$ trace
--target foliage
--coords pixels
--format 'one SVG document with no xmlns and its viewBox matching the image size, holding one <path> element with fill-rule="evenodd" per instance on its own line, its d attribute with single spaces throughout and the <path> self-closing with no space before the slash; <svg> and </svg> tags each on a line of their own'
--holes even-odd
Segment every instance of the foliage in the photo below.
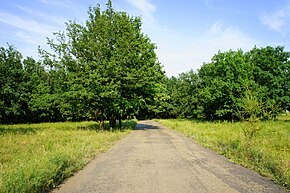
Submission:
<svg viewBox="0 0 290 193">
<path fill-rule="evenodd" d="M 254 48 L 248 52 L 244 52 L 241 50 L 235 51 L 219 52 L 212 57 L 212 61 L 203 65 L 196 74 L 191 71 L 180 74 L 177 78 L 173 77 L 168 80 L 167 83 L 170 98 L 170 102 L 173 106 L 170 113 L 171 117 L 200 118 L 205 118 L 209 120 L 214 120 L 218 119 L 225 120 L 244 120 L 248 118 L 250 112 L 237 114 L 237 112 L 244 112 L 248 110 L 245 105 L 245 99 L 248 97 L 249 91 L 254 92 L 256 102 L 262 105 L 258 117 L 260 119 L 268 119 L 273 118 L 286 109 L 289 109 L 290 99 L 290 87 L 289 83 L 290 77 L 290 66 L 289 55 L 285 52 L 283 47 L 272 48 L 274 47 Z"/>
<path fill-rule="evenodd" d="M 289 171 L 282 168 L 289 168 L 289 144 L 284 143 L 289 141 L 289 127 L 288 122 L 265 122 L 261 120 L 275 119 L 280 112 L 290 109 L 290 56 L 281 46 L 275 47 L 254 48 L 246 53 L 242 50 L 219 52 L 213 56 L 211 62 L 203 64 L 197 72 L 189 71 L 167 79 L 155 52 L 156 46 L 141 30 L 142 22 L 140 17 L 132 17 L 125 12 L 113 10 L 112 2 L 108 0 L 106 9 L 102 11 L 100 5 L 89 8 L 87 21 L 82 25 L 73 20 L 66 23 L 66 30 L 54 33 L 54 37 L 46 39 L 51 48 L 50 52 L 39 48 L 40 60 L 37 61 L 31 57 L 23 58 L 21 53 L 13 46 L 0 47 L 0 123 L 75 121 L 98 121 L 101 130 L 122 126 L 122 119 L 134 117 L 141 118 L 179 118 L 242 121 L 242 123 L 228 124 L 194 123 L 199 126 L 192 131 L 192 125 L 185 127 L 183 132 L 190 133 L 199 141 L 249 166 L 256 168 L 266 175 L 273 175 L 280 182 L 289 186 Z M 12 145 L 20 155 L 6 154 L 7 145 L 0 146 L 1 154 L 1 172 L 8 170 L 9 174 L 1 173 L 0 185 L 11 188 L 16 191 L 43 191 L 53 186 L 76 169 L 82 166 L 86 161 L 77 162 L 80 156 L 89 157 L 93 154 L 90 148 L 86 156 L 79 152 L 77 156 L 70 158 L 73 148 L 64 149 L 53 146 L 60 140 L 67 145 L 78 146 L 78 141 L 82 141 L 83 134 L 92 140 L 100 140 L 99 133 L 92 132 L 88 127 L 96 127 L 96 123 L 77 124 L 87 130 L 70 128 L 63 134 L 64 130 L 50 124 L 22 126 L 14 129 L 9 126 L 0 127 L 0 139 Z M 35 158 L 40 156 L 41 160 L 32 159 L 33 168 L 20 161 L 30 157 Z M 14 165 L 20 166 L 18 170 L 9 166 L 4 165 L 12 160 Z M 43 165 L 53 169 L 35 169 L 34 166 L 42 167 Z M 57 150 L 56 155 L 47 151 L 51 149 Z M 26 184 L 30 187 L 26 190 L 20 189 Z M 19 186 L 14 187 L 15 181 L 19 181 Z M 27 147 L 30 152 L 23 151 L 23 147 Z M 112 140 L 103 133 L 105 139 Z M 41 153 L 46 154 L 51 157 L 44 157 Z M 171 121 L 178 126 L 179 122 Z M 43 149 L 35 150 L 36 146 Z M 109 120 L 109 125 L 104 123 Z M 268 144 L 269 140 L 274 145 Z"/>
<path fill-rule="evenodd" d="M 203 104 L 204 112 L 207 117 L 210 115 L 214 117 L 223 117 L 229 120 L 234 119 L 234 108 L 238 98 L 243 95 L 243 87 L 248 84 L 251 84 L 250 80 L 251 72 L 252 72 L 251 65 L 247 61 L 247 59 L 241 50 L 237 51 L 238 52 L 230 51 L 224 53 L 220 52 L 212 57 L 212 62 L 203 66 L 199 71 L 199 75 L 201 79 L 202 91 L 200 96 Z"/>
<path fill-rule="evenodd" d="M 258 98 L 257 92 L 252 91 L 247 89 L 244 97 L 240 99 L 239 103 L 238 103 L 240 106 L 237 111 L 236 114 L 239 119 L 244 122 L 247 126 L 242 129 L 246 140 L 247 148 L 248 150 L 252 144 L 253 139 L 258 133 L 262 128 L 260 125 L 260 121 L 265 117 L 265 112 L 264 110 L 265 108 L 262 102 Z"/>
<path fill-rule="evenodd" d="M 127 120 L 124 124 L 124 131 L 116 130 L 112 132 L 106 131 L 102 131 L 95 132 L 99 125 L 95 122 L 54 123 L 29 124 L 15 125 L 0 125 L 0 188 L 1 192 L 47 192 L 58 185 L 65 179 L 72 175 L 75 171 L 81 169 L 90 160 L 101 152 L 105 151 L 117 140 L 129 133 L 131 129 L 135 127 L 136 122 Z"/>
<path fill-rule="evenodd" d="M 184 73 L 180 74 L 177 78 L 174 77 L 168 78 L 167 83 L 167 87 L 170 97 L 170 101 L 168 102 L 172 105 L 171 108 L 171 112 L 170 116 L 172 117 L 189 118 L 198 118 L 201 113 L 200 106 L 198 100 L 198 92 L 195 92 L 198 90 L 199 86 L 199 80 L 200 82 L 198 75 L 191 70 L 191 71 Z"/>
<path fill-rule="evenodd" d="M 201 122 L 186 120 L 175 119 L 167 120 L 156 120 L 165 126 L 178 131 L 193 139 L 199 143 L 216 151 L 224 155 L 233 161 L 255 170 L 266 176 L 271 178 L 285 187 L 289 188 L 290 178 L 290 167 L 289 163 L 290 157 L 290 146 L 289 142 L 290 134 L 290 129 L 289 114 L 286 122 L 285 117 L 281 117 L 285 120 L 277 121 L 272 121 L 258 122 L 256 126 L 262 128 L 251 141 L 251 145 L 249 147 L 248 140 L 244 134 L 244 130 L 250 125 L 246 122 L 238 122 L 234 123 L 224 122 Z"/>
<path fill-rule="evenodd" d="M 89 8 L 87 21 L 82 25 L 72 21 L 66 23 L 67 30 L 54 33 L 54 38 L 48 38 L 48 43 L 51 48 L 51 52 L 39 49 L 41 58 L 38 62 L 31 58 L 23 59 L 20 53 L 12 46 L 0 49 L 0 69 L 1 73 L 0 110 L 0 122 L 5 123 L 30 122 L 61 121 L 99 120 L 102 129 L 104 125 L 104 120 L 109 120 L 113 128 L 116 124 L 116 118 L 120 120 L 134 116 L 145 117 L 160 115 L 166 111 L 168 97 L 165 86 L 165 75 L 155 53 L 156 46 L 151 41 L 148 36 L 144 35 L 141 30 L 141 17 L 130 17 L 127 13 L 115 11 L 110 0 L 109 0 L 106 8 L 103 12 L 99 5 Z"/>
<path fill-rule="evenodd" d="M 21 53 L 16 50 L 13 46 L 9 45 L 7 49 L 1 47 L 0 50 L 0 89 L 1 87 L 0 94 L 0 117 L 3 122 L 9 122 L 13 117 L 17 122 L 24 114 L 22 107 L 23 102 L 25 101 L 25 97 L 22 96 L 23 73 L 22 68 L 22 62 L 21 64 L 22 57 Z"/>
<path fill-rule="evenodd" d="M 254 66 L 253 77 L 255 82 L 264 88 L 264 95 L 260 95 L 266 107 L 268 112 L 272 114 L 273 116 L 277 116 L 281 110 L 289 109 L 290 101 L 290 68 L 289 53 L 285 52 L 283 47 L 279 46 L 275 48 L 269 46 L 264 48 L 254 48 L 248 53 L 250 58 L 250 63 Z"/>
<path fill-rule="evenodd" d="M 100 6 L 89 8 L 89 18 L 84 26 L 72 21 L 68 22 L 66 33 L 55 33 L 55 41 L 49 38 L 49 44 L 56 54 L 53 65 L 55 72 L 66 81 L 60 90 L 63 94 L 61 96 L 65 101 L 61 103 L 60 109 L 67 119 L 75 119 L 74 115 L 75 109 L 82 109 L 86 108 L 88 112 L 80 112 L 81 115 L 88 114 L 93 118 L 100 120 L 102 125 L 103 119 L 109 119 L 114 123 L 116 118 L 121 119 L 128 116 L 136 115 L 141 111 L 151 112 L 150 106 L 155 106 L 155 100 L 162 85 L 162 81 L 165 77 L 161 67 L 157 60 L 155 52 L 156 47 L 141 31 L 141 19 L 128 16 L 125 12 L 117 12 L 112 7 L 111 1 L 108 2 L 106 11 L 101 11 Z M 82 104 L 86 104 L 85 108 Z"/>
</svg>

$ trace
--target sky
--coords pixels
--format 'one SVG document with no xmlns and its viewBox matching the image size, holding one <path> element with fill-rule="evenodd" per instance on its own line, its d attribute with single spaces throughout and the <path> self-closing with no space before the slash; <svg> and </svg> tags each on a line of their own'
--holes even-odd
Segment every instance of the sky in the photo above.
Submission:
<svg viewBox="0 0 290 193">
<path fill-rule="evenodd" d="M 176 76 L 181 73 L 191 70 L 196 71 L 205 63 L 210 62 L 213 55 L 219 51 L 238 50 L 248 51 L 255 46 L 259 47 L 272 46 L 284 46 L 286 51 L 290 51 L 290 0 L 112 0 L 114 9 L 118 11 L 124 11 L 133 16 L 141 16 L 143 24 L 142 29 L 143 33 L 148 35 L 152 42 L 156 44 L 157 48 L 156 52 L 159 60 L 165 71 L 168 76 Z M 0 47 L 7 47 L 7 45 L 14 45 L 25 57 L 29 56 L 38 59 L 38 46 L 44 49 L 49 49 L 47 44 L 47 37 L 53 38 L 53 32 L 56 32 L 65 30 L 65 21 L 74 20 L 80 24 L 84 24 L 88 17 L 87 13 L 89 6 L 95 6 L 100 3 L 101 8 L 105 9 L 107 0 L 0 0 Z"/>
</svg>

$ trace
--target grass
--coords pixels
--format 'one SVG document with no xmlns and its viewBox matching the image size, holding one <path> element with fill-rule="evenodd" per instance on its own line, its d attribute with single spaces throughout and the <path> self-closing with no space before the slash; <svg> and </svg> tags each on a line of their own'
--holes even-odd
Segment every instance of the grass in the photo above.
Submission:
<svg viewBox="0 0 290 193">
<path fill-rule="evenodd" d="M 100 153 L 107 150 L 119 139 L 129 133 L 131 129 L 135 127 L 136 122 L 132 121 L 128 121 L 124 123 L 124 130 L 115 130 L 111 132 L 107 131 L 97 131 L 98 123 L 94 122 L 62 123 L 23 124 L 21 125 L 0 125 L 0 193 L 25 192 L 47 192 L 58 185 L 65 179 L 72 175 L 76 171 L 83 167 L 94 157 Z"/>
<path fill-rule="evenodd" d="M 287 116 L 282 116 L 276 121 L 268 121 L 257 123 L 256 127 L 262 128 L 255 132 L 253 137 L 249 138 L 246 131 L 249 129 L 250 125 L 247 123 L 236 122 L 238 123 L 220 122 L 200 122 L 189 120 L 156 120 L 163 125 L 180 132 L 193 139 L 199 143 L 227 157 L 232 161 L 240 164 L 252 169 L 282 185 L 289 189 L 290 175 L 290 115 Z"/>
</svg>

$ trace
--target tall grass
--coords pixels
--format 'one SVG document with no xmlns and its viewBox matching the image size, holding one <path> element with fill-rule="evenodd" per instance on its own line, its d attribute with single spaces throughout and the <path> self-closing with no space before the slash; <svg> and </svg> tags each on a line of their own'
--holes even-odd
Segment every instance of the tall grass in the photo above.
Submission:
<svg viewBox="0 0 290 193">
<path fill-rule="evenodd" d="M 70 176 L 76 171 L 82 168 L 88 161 L 101 152 L 105 151 L 117 140 L 129 133 L 136 123 L 127 121 L 124 130 L 116 130 L 112 132 L 106 131 L 97 131 L 98 125 L 96 122 L 62 123 L 22 124 L 24 125 L 0 125 L 0 192 L 6 193 L 19 192 L 47 192 L 59 184 L 66 178 Z"/>
<path fill-rule="evenodd" d="M 249 127 L 248 123 L 243 123 L 239 122 L 235 123 L 223 122 L 200 122 L 188 120 L 156 120 L 163 125 L 176 130 L 192 138 L 199 143 L 218 152 L 219 153 L 224 155 L 233 161 L 260 172 L 261 174 L 270 178 L 289 189 L 290 175 L 290 120 L 269 121 L 257 123 L 256 127 L 261 128 L 250 138 L 248 137 L 246 132 Z"/>
</svg>

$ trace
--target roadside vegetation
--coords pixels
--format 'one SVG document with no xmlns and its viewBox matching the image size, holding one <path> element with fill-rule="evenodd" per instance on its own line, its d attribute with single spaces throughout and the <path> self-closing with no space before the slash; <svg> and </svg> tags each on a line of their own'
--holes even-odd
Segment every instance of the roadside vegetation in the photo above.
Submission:
<svg viewBox="0 0 290 193">
<path fill-rule="evenodd" d="M 35 122 L 80 121 L 88 120 L 99 121 L 101 130 L 106 120 L 110 121 L 111 127 L 115 127 L 117 122 L 141 114 L 148 115 L 154 113 L 161 100 L 165 100 L 164 93 L 165 88 L 164 81 L 166 77 L 164 72 L 155 52 L 156 48 L 147 35 L 143 34 L 141 30 L 142 23 L 140 17 L 129 16 L 126 12 L 116 11 L 109 0 L 105 9 L 101 9 L 100 5 L 89 7 L 87 21 L 80 24 L 75 21 L 67 21 L 65 30 L 54 33 L 52 38 L 48 38 L 49 51 L 39 49 L 40 60 L 36 60 L 30 57 L 24 58 L 20 52 L 12 45 L 8 45 L 8 48 L 0 47 L 0 123 L 5 124 Z"/>
<path fill-rule="evenodd" d="M 115 142 L 129 133 L 131 129 L 135 127 L 137 121 L 125 121 L 123 124 L 123 129 L 110 131 L 108 123 L 105 124 L 106 131 L 98 131 L 99 125 L 97 122 L 54 123 L 29 124 L 13 125 L 0 125 L 0 193 L 24 192 L 28 193 L 35 192 L 46 192 L 55 187 L 85 165 L 94 157 L 100 153 L 109 149 Z"/>
<path fill-rule="evenodd" d="M 184 72 L 175 77 L 167 77 L 159 61 L 156 52 L 156 46 L 142 30 L 141 17 L 134 17 L 122 11 L 117 11 L 113 8 L 112 1 L 108 0 L 106 7 L 101 9 L 100 5 L 89 7 L 87 21 L 81 24 L 74 21 L 67 21 L 65 30 L 54 33 L 52 38 L 47 38 L 47 42 L 51 49 L 49 51 L 39 48 L 39 59 L 26 58 L 12 45 L 0 48 L 0 123 L 5 125 L 0 125 L 0 158 L 1 164 L 0 189 L 6 192 L 25 192 L 46 191 L 80 168 L 92 157 L 105 150 L 116 140 L 127 133 L 125 124 L 124 132 L 113 130 L 119 125 L 122 129 L 122 121 L 132 117 L 141 118 L 181 118 L 190 120 L 159 120 L 162 124 L 183 132 L 201 143 L 218 151 L 233 160 L 255 169 L 289 187 L 289 120 L 274 121 L 281 112 L 290 112 L 290 54 L 284 50 L 284 46 L 255 48 L 245 52 L 243 50 L 219 52 L 213 56 L 211 61 L 203 64 L 199 70 Z M 41 123 L 42 122 L 60 122 L 67 121 L 77 123 Z M 20 123 L 40 123 L 40 124 L 8 125 Z M 105 131 L 107 127 L 111 128 L 114 132 Z M 202 120 L 202 122 L 189 121 L 192 119 Z M 105 132 L 96 132 L 96 127 Z"/>
<path fill-rule="evenodd" d="M 252 134 L 248 132 L 251 125 L 247 122 L 236 122 L 234 123 L 223 121 L 210 122 L 206 121 L 199 121 L 180 119 L 156 120 L 163 125 L 182 133 L 198 142 L 206 147 L 210 148 L 227 157 L 232 161 L 252 169 L 273 180 L 289 189 L 290 179 L 290 115 L 285 115 L 283 116 L 279 116 L 276 121 L 264 121 L 256 123 L 255 127 L 260 128 L 260 129 Z"/>
<path fill-rule="evenodd" d="M 87 21 L 82 24 L 72 21 L 67 21 L 65 30 L 54 33 L 52 38 L 47 38 L 47 42 L 51 49 L 47 51 L 39 48 L 40 59 L 36 60 L 30 57 L 23 58 L 21 53 L 12 45 L 8 45 L 8 48 L 0 47 L 0 123 L 5 124 L 37 122 L 76 121 L 92 120 L 101 122 L 100 129 L 104 127 L 104 121 L 110 121 L 111 127 L 115 127 L 116 122 L 129 117 L 146 118 L 195 118 L 209 120 L 243 121 L 249 117 L 249 113 L 242 113 L 248 110 L 246 98 L 253 99 L 253 103 L 258 103 L 261 108 L 256 115 L 258 119 L 272 119 L 285 110 L 290 111 L 290 54 L 281 46 L 274 47 L 268 46 L 260 48 L 255 47 L 248 51 L 239 50 L 235 51 L 231 50 L 214 54 L 210 62 L 203 64 L 196 72 L 192 70 L 180 74 L 176 77 L 167 77 L 159 61 L 156 52 L 156 46 L 147 35 L 142 33 L 142 22 L 140 17 L 133 17 L 122 11 L 117 11 L 113 8 L 112 1 L 108 0 L 106 9 L 101 9 L 100 5 L 89 8 Z"/>
</svg>

